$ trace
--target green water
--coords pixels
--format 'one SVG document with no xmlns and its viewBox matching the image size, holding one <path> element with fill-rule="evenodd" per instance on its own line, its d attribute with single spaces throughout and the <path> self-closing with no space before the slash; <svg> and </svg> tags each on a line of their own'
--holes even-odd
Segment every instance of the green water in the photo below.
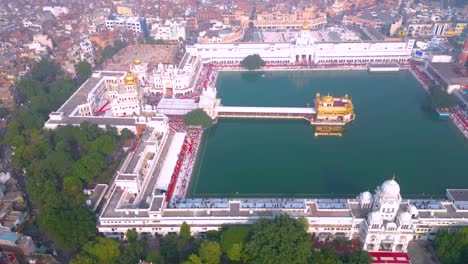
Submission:
<svg viewBox="0 0 468 264">
<path fill-rule="evenodd" d="M 425 92 L 409 72 L 388 73 L 344 72 L 280 72 L 268 73 L 262 78 L 260 73 L 243 73 L 235 72 L 221 73 L 218 79 L 218 97 L 222 98 L 223 106 L 268 106 L 301 107 L 312 102 L 316 93 L 340 96 L 348 93 L 353 100 L 357 117 L 345 132 L 344 138 L 328 137 L 313 138 L 314 128 L 304 120 L 268 120 L 224 119 L 206 132 L 190 189 L 190 195 L 195 197 L 208 196 L 353 196 L 364 190 L 372 190 L 395 173 L 403 194 L 436 196 L 444 194 L 446 188 L 468 188 L 468 143 L 450 122 L 436 119 L 432 113 L 423 110 Z"/>
</svg>

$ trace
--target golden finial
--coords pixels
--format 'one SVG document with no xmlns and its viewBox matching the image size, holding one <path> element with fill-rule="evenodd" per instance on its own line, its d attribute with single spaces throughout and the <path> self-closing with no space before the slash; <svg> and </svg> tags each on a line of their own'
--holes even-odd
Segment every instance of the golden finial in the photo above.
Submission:
<svg viewBox="0 0 468 264">
<path fill-rule="evenodd" d="M 396 176 L 395 177 L 395 173 L 393 173 L 392 180 L 395 180 Z"/>
</svg>

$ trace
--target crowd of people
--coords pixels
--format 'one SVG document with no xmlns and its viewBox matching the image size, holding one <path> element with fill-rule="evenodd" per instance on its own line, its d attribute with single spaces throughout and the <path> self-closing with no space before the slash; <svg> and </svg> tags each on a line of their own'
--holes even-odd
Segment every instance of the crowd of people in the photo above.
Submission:
<svg viewBox="0 0 468 264">
<path fill-rule="evenodd" d="M 465 136 L 466 137 L 468 137 L 468 111 L 463 109 L 459 106 L 456 106 L 451 109 L 452 113 L 451 118 L 452 116 L 452 119 L 455 124 Z"/>
<path fill-rule="evenodd" d="M 190 129 L 187 131 L 187 135 L 185 139 L 171 179 L 168 189 L 166 200 L 167 202 L 171 201 L 172 196 L 176 197 L 184 197 L 187 191 L 187 190 L 194 165 L 201 140 L 202 132 L 200 129 Z"/>
<path fill-rule="evenodd" d="M 421 71 L 417 65 L 412 65 L 411 68 L 412 72 L 414 73 L 416 78 L 426 89 L 431 86 L 434 85 L 434 81 L 423 71 Z"/>
<path fill-rule="evenodd" d="M 169 122 L 169 127 L 176 132 L 186 132 L 187 130 L 187 126 L 186 126 L 183 118 L 171 118 Z"/>
</svg>

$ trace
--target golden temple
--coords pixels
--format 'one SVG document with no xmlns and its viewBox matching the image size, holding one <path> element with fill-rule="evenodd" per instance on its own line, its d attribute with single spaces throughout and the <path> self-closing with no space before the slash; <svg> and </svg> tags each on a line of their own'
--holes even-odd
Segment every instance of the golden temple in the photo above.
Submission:
<svg viewBox="0 0 468 264">
<path fill-rule="evenodd" d="M 335 98 L 329 95 L 325 96 L 321 96 L 318 92 L 315 99 L 316 116 L 314 121 L 319 123 L 321 122 L 340 125 L 343 125 L 353 120 L 355 117 L 353 104 L 351 99 L 346 95 L 340 98 Z"/>
</svg>

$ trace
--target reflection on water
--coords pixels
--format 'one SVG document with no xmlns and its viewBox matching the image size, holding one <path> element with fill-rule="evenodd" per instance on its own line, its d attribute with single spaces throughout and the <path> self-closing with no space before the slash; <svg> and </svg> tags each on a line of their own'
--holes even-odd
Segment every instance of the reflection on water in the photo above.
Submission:
<svg viewBox="0 0 468 264">
<path fill-rule="evenodd" d="M 344 126 L 340 126 L 324 125 L 319 125 L 315 127 L 315 130 L 314 137 L 327 136 L 331 136 L 342 137 L 344 134 Z"/>
</svg>

